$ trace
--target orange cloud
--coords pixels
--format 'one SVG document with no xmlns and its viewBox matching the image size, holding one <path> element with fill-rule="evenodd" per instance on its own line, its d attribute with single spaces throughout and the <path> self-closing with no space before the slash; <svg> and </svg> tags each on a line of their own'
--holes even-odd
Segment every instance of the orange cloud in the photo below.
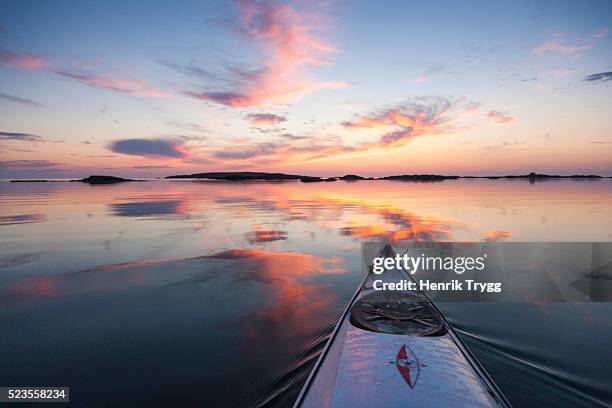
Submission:
<svg viewBox="0 0 612 408">
<path fill-rule="evenodd" d="M 415 137 L 445 133 L 453 130 L 452 120 L 458 115 L 466 111 L 463 103 L 455 104 L 441 97 L 420 98 L 379 111 L 355 117 L 353 120 L 340 123 L 347 130 L 366 129 L 381 129 L 382 133 L 377 140 L 364 141 L 350 146 L 338 135 L 313 135 L 306 137 L 283 137 L 284 141 L 254 143 L 249 145 L 211 150 L 207 152 L 209 158 L 234 161 L 251 165 L 261 165 L 285 161 L 302 162 L 349 154 L 364 152 L 375 149 L 401 147 Z"/>
<path fill-rule="evenodd" d="M 313 17 L 308 18 L 305 14 L 296 12 L 289 4 L 277 5 L 270 3 L 256 3 L 252 1 L 242 1 L 240 5 L 241 15 L 241 32 L 258 47 L 262 56 L 258 67 L 249 71 L 235 68 L 231 72 L 234 83 L 231 90 L 213 92 L 209 91 L 200 92 L 186 91 L 184 95 L 233 107 L 250 106 L 261 106 L 292 102 L 311 92 L 323 89 L 337 89 L 346 85 L 341 81 L 321 81 L 311 78 L 305 67 L 322 65 L 326 63 L 326 57 L 335 52 L 335 48 L 313 34 Z"/>
<path fill-rule="evenodd" d="M 420 135 L 441 133 L 450 129 L 450 119 L 447 115 L 453 106 L 451 102 L 443 98 L 419 98 L 412 102 L 402 104 L 377 112 L 358 117 L 353 120 L 341 123 L 342 126 L 348 129 L 356 129 L 361 128 L 370 129 L 377 128 L 390 129 L 390 131 L 382 135 L 378 142 L 379 146 L 389 147 L 403 145 L 413 138 Z"/>
</svg>

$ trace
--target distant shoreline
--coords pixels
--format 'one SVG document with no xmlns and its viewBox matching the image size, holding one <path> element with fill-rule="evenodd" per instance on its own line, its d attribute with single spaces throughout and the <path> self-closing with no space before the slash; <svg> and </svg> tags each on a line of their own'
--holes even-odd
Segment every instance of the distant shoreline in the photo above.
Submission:
<svg viewBox="0 0 612 408">
<path fill-rule="evenodd" d="M 373 180 L 409 181 L 420 182 L 431 182 L 462 179 L 485 179 L 494 180 L 503 179 L 536 181 L 565 179 L 582 180 L 594 180 L 612 178 L 612 176 L 603 176 L 590 174 L 586 175 L 577 174 L 565 176 L 534 173 L 519 175 L 485 176 L 468 176 L 427 174 L 397 175 L 378 177 L 366 177 L 350 174 L 338 177 L 323 177 L 278 173 L 254 172 L 208 172 L 185 175 L 174 175 L 157 179 L 168 180 L 179 179 L 196 180 L 239 181 L 298 181 L 306 183 L 323 182 Z M 106 175 L 94 175 L 81 179 L 72 180 L 44 179 L 11 179 L 10 182 L 19 183 L 64 182 L 81 182 L 91 184 L 113 184 L 127 182 L 149 181 L 124 178 Z"/>
<path fill-rule="evenodd" d="M 338 177 L 322 177 L 277 173 L 253 172 L 208 172 L 206 173 L 197 173 L 186 175 L 176 175 L 164 177 L 167 179 L 200 179 L 234 181 L 257 180 L 271 181 L 288 180 L 299 180 L 303 182 L 328 182 L 340 180 L 348 181 L 371 180 L 425 181 L 434 181 L 453 180 L 465 178 L 470 179 L 528 179 L 533 180 L 556 179 L 600 179 L 609 177 L 590 174 L 588 175 L 572 175 L 568 176 L 533 173 L 521 175 L 485 176 L 468 176 L 428 174 L 396 175 L 380 177 L 366 177 L 350 174 Z"/>
</svg>

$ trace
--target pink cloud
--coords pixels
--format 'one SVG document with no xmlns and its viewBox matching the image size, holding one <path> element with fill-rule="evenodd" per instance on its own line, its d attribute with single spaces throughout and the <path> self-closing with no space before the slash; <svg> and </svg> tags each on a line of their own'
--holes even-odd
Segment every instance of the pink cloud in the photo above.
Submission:
<svg viewBox="0 0 612 408">
<path fill-rule="evenodd" d="M 55 70 L 50 67 L 51 64 L 49 60 L 43 57 L 26 53 L 18 53 L 0 48 L 0 66 L 30 70 L 46 70 L 67 78 L 73 79 L 90 86 L 100 88 L 136 95 L 150 97 L 157 97 L 168 96 L 169 94 L 165 92 L 146 87 L 145 81 L 132 81 L 116 79 L 102 76 L 78 73 L 72 71 L 60 70 Z"/>
<path fill-rule="evenodd" d="M 39 56 L 31 54 L 23 53 L 18 53 L 3 49 L 0 49 L 0 64 L 8 67 L 33 70 L 38 70 L 46 68 L 48 66 L 48 62 L 46 58 Z"/>
<path fill-rule="evenodd" d="M 415 84 L 422 83 L 428 80 L 429 76 L 427 74 L 423 74 L 414 79 L 414 80 L 411 82 Z"/>
<path fill-rule="evenodd" d="M 63 71 L 55 71 L 56 74 L 72 79 L 76 80 L 86 85 L 94 87 L 107 89 L 119 92 L 148 97 L 159 97 L 168 96 L 169 94 L 165 92 L 153 89 L 147 88 L 144 81 L 135 81 L 121 80 L 100 76 Z"/>
<path fill-rule="evenodd" d="M 452 107 L 452 103 L 442 98 L 421 98 L 412 102 L 398 105 L 381 111 L 359 116 L 352 120 L 340 124 L 347 129 L 388 129 L 389 131 L 380 137 L 378 144 L 386 147 L 403 145 L 416 136 L 441 133 L 449 130 L 450 118 L 446 116 Z"/>
<path fill-rule="evenodd" d="M 248 106 L 262 106 L 293 102 L 307 94 L 324 89 L 336 89 L 345 86 L 344 81 L 322 81 L 313 78 L 308 71 L 307 67 L 324 65 L 328 56 L 336 51 L 334 47 L 314 34 L 316 18 L 296 11 L 289 5 L 266 2 L 260 3 L 247 0 L 240 2 L 240 11 L 241 31 L 249 41 L 253 43 L 261 54 L 260 61 L 256 69 L 248 71 L 233 70 L 233 85 L 231 90 L 222 91 L 184 92 L 187 96 L 235 107 Z"/>
<path fill-rule="evenodd" d="M 560 40 L 560 35 L 556 35 L 555 38 L 545 42 L 532 48 L 533 53 L 538 54 L 542 54 L 547 52 L 568 53 L 570 54 L 577 53 L 591 49 L 593 46 L 593 44 L 587 44 L 578 46 L 574 46 L 566 45 L 562 44 Z"/>
<path fill-rule="evenodd" d="M 494 123 L 499 124 L 509 124 L 514 122 L 515 118 L 510 115 L 508 111 L 503 111 L 491 110 L 487 115 Z"/>
<path fill-rule="evenodd" d="M 387 149 L 397 148 L 405 145 L 417 137 L 447 133 L 455 130 L 454 120 L 466 112 L 465 101 L 454 103 L 440 97 L 423 97 L 376 111 L 355 116 L 351 121 L 341 122 L 341 126 L 350 131 L 364 129 L 379 132 L 377 139 L 366 140 L 353 144 L 347 144 L 341 136 L 330 134 L 314 134 L 307 136 L 281 135 L 283 141 L 249 143 L 249 140 L 243 140 L 238 144 L 207 149 L 204 154 L 207 160 L 221 160 L 234 166 L 259 164 L 268 164 L 288 162 L 297 163 L 369 151 L 382 148 Z"/>
</svg>

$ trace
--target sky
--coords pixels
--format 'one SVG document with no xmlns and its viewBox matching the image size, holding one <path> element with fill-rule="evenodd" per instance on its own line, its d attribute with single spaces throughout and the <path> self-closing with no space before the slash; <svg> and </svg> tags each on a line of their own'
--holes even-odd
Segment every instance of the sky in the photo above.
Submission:
<svg viewBox="0 0 612 408">
<path fill-rule="evenodd" d="M 444 1 L 422 2 L 311 1 L 291 2 L 269 1 L 46 1 L 0 1 L 0 178 L 67 178 L 98 174 L 135 177 L 153 177 L 209 171 L 270 171 L 325 176 L 352 174 L 371 176 L 426 173 L 470 175 L 526 174 L 532 171 L 553 174 L 612 174 L 612 3 L 608 1 Z"/>
</svg>

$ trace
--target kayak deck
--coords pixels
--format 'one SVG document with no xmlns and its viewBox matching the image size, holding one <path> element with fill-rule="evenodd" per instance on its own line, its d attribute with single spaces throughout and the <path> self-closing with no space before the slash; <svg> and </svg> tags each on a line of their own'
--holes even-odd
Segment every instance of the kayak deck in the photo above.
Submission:
<svg viewBox="0 0 612 408">
<path fill-rule="evenodd" d="M 341 318 L 295 404 L 295 407 L 436 407 L 510 407 L 508 403 L 487 374 L 458 338 L 440 313 L 438 317 L 444 329 L 431 335 L 397 334 L 376 332 L 357 327 L 351 320 L 351 310 L 362 300 L 366 301 L 373 294 L 372 279 L 380 279 L 382 275 L 374 276 L 370 273 L 365 278 Z M 396 275 L 385 273 L 385 281 L 405 278 L 405 274 L 398 270 Z M 388 244 L 382 251 L 393 251 Z"/>
</svg>

